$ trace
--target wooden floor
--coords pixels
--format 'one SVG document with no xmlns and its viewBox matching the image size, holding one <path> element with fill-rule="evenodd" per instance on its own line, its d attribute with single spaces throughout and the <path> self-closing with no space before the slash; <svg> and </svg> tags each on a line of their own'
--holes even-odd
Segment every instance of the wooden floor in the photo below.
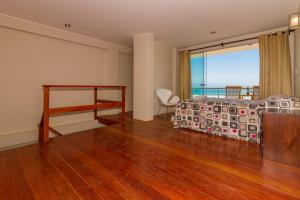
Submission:
<svg viewBox="0 0 300 200">
<path fill-rule="evenodd" d="M 263 160 L 259 151 L 259 146 L 250 143 L 211 136 L 186 130 L 173 129 L 171 123 L 165 120 L 159 119 L 149 122 L 134 121 L 129 116 L 124 127 L 117 124 L 106 127 L 58 137 L 43 145 L 37 144 L 0 152 L 0 200 L 13 199 L 112 199 L 175 199 L 194 200 L 203 199 L 207 200 L 214 199 L 226 200 L 239 199 L 257 199 L 261 200 L 272 199 L 300 199 L 300 169 Z"/>
</svg>

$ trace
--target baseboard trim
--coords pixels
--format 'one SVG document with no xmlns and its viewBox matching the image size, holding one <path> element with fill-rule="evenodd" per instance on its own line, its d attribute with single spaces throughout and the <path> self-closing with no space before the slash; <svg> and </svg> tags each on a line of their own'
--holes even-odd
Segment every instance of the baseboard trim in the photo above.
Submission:
<svg viewBox="0 0 300 200">
<path fill-rule="evenodd" d="M 27 144 L 37 143 L 38 141 L 38 128 L 32 128 L 30 129 L 26 129 L 13 131 L 0 133 L 0 151 L 3 150 L 10 149 L 16 147 L 23 146 Z M 83 123 L 93 121 L 95 120 L 90 120 L 84 119 L 86 120 L 82 120 L 64 123 L 59 123 L 51 125 L 52 126 L 58 127 L 75 124 Z M 52 138 L 56 136 L 50 132 L 49 137 Z"/>
<path fill-rule="evenodd" d="M 27 144 L 34 143 L 38 141 L 38 130 L 37 128 L 35 129 L 30 129 L 18 131 L 10 132 L 5 133 L 0 135 L 0 150 L 10 149 L 11 148 L 19 146 L 23 144 Z"/>
<path fill-rule="evenodd" d="M 29 145 L 38 143 L 38 141 L 30 141 L 32 142 L 28 142 L 14 145 L 0 148 L 0 151 L 10 150 L 11 149 L 18 148 Z"/>
<path fill-rule="evenodd" d="M 17 130 L 5 132 L 0 133 L 0 151 L 4 150 L 18 147 L 30 144 L 37 143 L 38 141 L 38 127 L 34 128 L 32 128 L 20 130 Z M 73 121 L 69 122 L 65 122 L 61 123 L 51 124 L 52 127 L 58 127 L 88 122 L 94 121 L 94 119 L 83 119 L 81 120 Z M 118 111 L 112 110 L 108 110 L 107 116 L 108 115 L 112 115 L 120 112 Z M 51 131 L 48 137 L 52 138 L 56 136 L 55 134 L 51 134 Z M 131 109 L 130 109 L 126 111 L 128 112 L 129 111 L 130 113 Z"/>
</svg>

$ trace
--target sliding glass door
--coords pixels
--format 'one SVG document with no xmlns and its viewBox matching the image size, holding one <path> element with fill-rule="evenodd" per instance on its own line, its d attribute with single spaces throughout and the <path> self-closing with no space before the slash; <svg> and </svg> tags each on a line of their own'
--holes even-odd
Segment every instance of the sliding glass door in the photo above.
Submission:
<svg viewBox="0 0 300 200">
<path fill-rule="evenodd" d="M 192 96 L 197 96 L 206 95 L 206 88 L 205 90 L 206 84 L 206 79 L 207 81 L 206 74 L 206 53 L 199 53 L 197 54 L 193 54 L 191 57 L 191 62 L 192 80 Z"/>
<path fill-rule="evenodd" d="M 195 53 L 191 55 L 192 90 L 192 96 L 198 96 L 205 95 L 209 97 L 223 98 L 226 96 L 225 87 L 228 86 L 238 86 L 242 88 L 241 93 L 240 92 L 241 98 L 250 99 L 256 96 L 253 92 L 253 88 L 259 86 L 259 52 L 258 43 L 251 44 L 243 45 L 232 47 L 224 48 L 216 50 L 207 51 L 203 53 Z"/>
</svg>

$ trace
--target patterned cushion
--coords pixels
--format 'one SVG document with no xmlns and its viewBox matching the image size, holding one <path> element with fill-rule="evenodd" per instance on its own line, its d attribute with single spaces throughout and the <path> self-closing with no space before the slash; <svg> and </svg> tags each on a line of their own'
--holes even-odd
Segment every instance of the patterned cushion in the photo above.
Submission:
<svg viewBox="0 0 300 200">
<path fill-rule="evenodd" d="M 300 98 L 296 97 L 291 97 L 280 95 L 276 96 L 273 96 L 269 97 L 265 100 L 266 104 L 266 108 L 272 108 L 283 109 L 296 110 L 300 110 Z"/>
</svg>

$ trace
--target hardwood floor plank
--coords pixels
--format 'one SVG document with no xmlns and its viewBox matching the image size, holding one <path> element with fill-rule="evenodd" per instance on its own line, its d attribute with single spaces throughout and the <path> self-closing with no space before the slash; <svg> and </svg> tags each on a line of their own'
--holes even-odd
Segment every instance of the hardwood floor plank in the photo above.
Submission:
<svg viewBox="0 0 300 200">
<path fill-rule="evenodd" d="M 78 141 L 71 140 L 67 141 L 75 145 L 75 148 L 68 148 L 69 152 L 64 149 L 57 150 L 62 156 L 67 157 L 68 162 L 73 163 L 71 164 L 77 168 L 75 169 L 81 168 L 84 164 L 86 169 L 95 173 L 95 177 L 103 177 L 104 181 L 109 184 L 113 187 L 117 189 L 124 198 L 129 199 L 168 199 L 156 191 L 152 189 L 152 187 L 143 182 L 139 177 L 133 176 L 131 175 L 130 166 L 125 165 L 121 165 L 116 168 L 116 163 L 111 162 L 110 158 L 104 158 L 93 152 L 89 152 L 94 155 L 90 157 L 86 150 L 82 149 L 82 146 L 78 147 Z M 69 144 L 63 143 L 62 146 Z M 102 159 L 96 159 L 100 157 Z M 80 149 L 80 151 L 77 150 Z"/>
<path fill-rule="evenodd" d="M 80 156 L 73 151 L 67 151 L 63 148 L 58 148 L 61 146 L 57 145 L 53 151 L 58 155 L 66 160 L 72 167 L 76 172 L 80 174 L 80 176 L 86 180 L 89 185 L 103 197 L 103 199 L 123 199 L 123 197 L 117 192 L 115 190 L 109 183 L 112 181 L 116 182 L 120 182 L 118 180 L 114 180 L 114 177 L 105 178 L 103 170 L 101 168 L 97 168 L 93 169 L 87 167 L 86 163 L 88 163 L 88 160 L 84 160 L 84 162 L 79 162 Z M 117 187 L 120 184 L 116 184 L 114 188 L 122 188 L 122 186 Z M 130 197 L 135 197 L 137 200 L 137 197 L 133 195 L 130 195 Z M 73 157 L 76 156 L 76 158 Z"/>
<path fill-rule="evenodd" d="M 107 166 L 112 171 L 116 171 L 116 175 L 119 171 L 119 173 L 123 174 L 127 173 L 127 177 L 134 176 L 138 180 L 143 180 L 153 187 L 158 189 L 161 191 L 164 185 L 168 185 L 168 183 L 172 183 L 167 189 L 165 186 L 165 190 L 162 193 L 174 195 L 175 191 L 183 196 L 183 199 L 193 199 L 197 197 L 207 199 L 215 199 L 213 195 L 209 195 L 207 192 L 203 193 L 203 191 L 196 185 L 188 179 L 179 179 L 175 176 L 170 175 L 168 172 L 159 168 L 155 160 L 146 160 L 143 154 L 141 157 L 136 154 L 129 154 L 125 151 L 123 151 L 127 156 L 120 154 L 119 156 L 115 156 L 117 152 L 111 154 L 104 149 L 97 149 L 96 155 L 106 160 L 110 160 L 111 163 Z M 133 166 L 129 163 L 134 162 L 138 162 L 140 166 Z M 86 154 L 89 154 L 89 151 L 86 151 Z M 132 160 L 133 156 L 136 160 Z M 129 167 L 128 173 L 126 167 L 126 165 L 128 169 Z M 180 173 L 180 170 L 175 173 Z M 178 195 L 177 197 L 173 199 L 178 199 Z M 131 162 L 127 162 L 128 159 Z M 119 166 L 123 166 L 120 169 Z M 160 181 L 163 184 L 159 184 Z M 157 161 L 158 164 L 160 161 Z M 131 181 L 131 179 L 128 180 Z M 154 180 L 160 180 L 158 181 Z M 185 189 L 188 188 L 188 190 Z"/>
<path fill-rule="evenodd" d="M 31 156 L 26 150 L 26 147 L 14 150 L 18 161 L 18 165 L 20 166 L 21 171 L 22 171 L 30 189 L 33 193 L 34 199 L 40 199 L 38 200 L 46 199 L 53 200 L 57 199 L 56 195 L 52 188 L 51 184 L 49 184 L 48 180 L 44 174 L 37 165 L 34 164 L 34 161 Z"/>
<path fill-rule="evenodd" d="M 27 146 L 29 147 L 24 147 L 25 150 L 29 155 L 32 159 L 32 164 L 36 166 L 32 168 L 34 168 L 42 173 L 44 177 L 43 180 L 48 181 L 50 185 L 47 189 L 52 190 L 55 192 L 57 199 L 66 199 L 64 200 L 80 199 L 80 196 L 75 192 L 71 186 L 57 170 L 43 155 L 40 149 L 35 147 L 36 146 Z"/>
<path fill-rule="evenodd" d="M 156 141 L 162 144 L 176 148 L 182 151 L 189 152 L 194 154 L 199 152 L 203 158 L 210 160 L 216 160 L 220 163 L 231 166 L 238 169 L 242 169 L 244 171 L 250 171 L 256 174 L 264 177 L 268 177 L 282 183 L 289 183 L 286 185 L 291 185 L 295 187 L 299 186 L 299 181 L 300 177 L 299 170 L 294 167 L 290 167 L 285 165 L 274 163 L 274 162 L 262 159 L 259 155 L 260 155 L 259 148 L 254 144 L 255 149 L 253 150 L 253 145 L 248 146 L 248 151 L 240 151 L 240 148 L 234 147 L 233 151 L 228 144 L 248 145 L 243 142 L 232 140 L 228 140 L 222 141 L 223 145 L 219 145 L 218 151 L 213 151 L 217 148 L 210 144 L 206 145 L 208 144 L 198 145 L 203 143 L 199 142 L 188 143 L 186 144 L 181 138 L 175 141 L 168 137 L 164 139 L 165 138 L 151 137 Z M 152 134 L 158 132 L 148 132 L 148 130 L 144 130 L 140 129 L 140 131 L 143 131 L 143 134 L 138 134 L 148 138 Z M 192 134 L 195 136 L 191 141 L 199 141 L 198 135 L 200 137 L 205 134 L 194 134 L 189 131 L 188 132 L 189 136 Z M 242 157 L 246 157 L 248 158 L 245 160 L 235 156 L 236 155 L 242 155 Z M 216 140 L 217 145 L 220 137 L 212 138 Z M 256 152 L 251 156 L 246 156 L 251 154 L 251 152 Z M 138 130 L 131 130 L 128 132 L 135 132 Z M 181 141 L 179 148 L 178 145 L 178 141 Z M 167 126 L 160 128 L 165 130 Z M 224 148 L 227 152 L 224 155 Z M 277 176 L 279 172 L 282 176 Z M 184 135 L 180 133 L 180 136 L 186 136 Z M 205 141 L 209 140 L 211 138 L 207 138 Z M 210 137 L 210 136 L 206 134 L 204 135 Z M 243 145 L 243 149 L 245 149 Z"/>
<path fill-rule="evenodd" d="M 300 168 L 293 167 L 265 160 L 261 157 L 259 146 L 254 144 L 222 138 L 183 129 L 174 129 L 169 121 L 158 119 L 148 122 L 143 122 L 127 117 L 124 126 L 116 124 L 102 128 L 90 130 L 51 139 L 48 143 L 32 145 L 20 148 L 0 152 L 0 199 L 95 199 L 146 200 L 150 199 L 161 200 L 173 199 L 179 200 L 194 199 L 229 200 L 233 199 L 246 200 L 253 200 L 268 199 L 272 200 L 291 199 L 300 199 Z M 111 115 L 110 120 L 115 118 Z"/>
<path fill-rule="evenodd" d="M 46 158 L 51 161 L 55 167 L 62 175 L 74 189 L 81 199 L 94 200 L 102 200 L 103 198 L 93 190 L 90 186 L 73 168 L 73 167 L 62 158 L 54 152 L 48 151 L 43 151 Z"/>
<path fill-rule="evenodd" d="M 9 179 L 6 166 L 6 158 L 4 158 L 8 155 L 5 153 L 0 152 L 0 194 L 1 200 L 7 200 L 11 199 L 9 193 L 10 193 L 9 184 L 8 184 L 10 180 Z"/>
<path fill-rule="evenodd" d="M 143 170 L 150 174 L 152 170 L 157 173 L 161 170 L 157 165 L 155 169 L 148 170 L 146 169 L 150 163 L 151 168 L 154 164 L 152 163 L 163 163 L 162 168 L 166 174 L 174 177 L 178 180 L 185 180 L 185 185 L 192 183 L 188 188 L 196 188 L 207 192 L 212 195 L 222 196 L 222 199 L 232 199 L 232 195 L 239 196 L 239 199 L 244 199 L 243 192 L 251 196 L 251 192 L 255 196 L 251 199 L 259 199 L 264 198 L 269 192 L 269 196 L 273 198 L 272 199 L 284 199 L 291 196 L 284 195 L 275 191 L 265 188 L 263 193 L 262 191 L 260 195 L 257 195 L 258 190 L 254 187 L 255 184 L 246 180 L 239 180 L 239 182 L 232 182 L 228 183 L 228 180 L 232 179 L 232 180 L 240 178 L 229 174 L 221 173 L 223 171 L 217 171 L 214 169 L 209 167 L 198 169 L 196 170 L 200 171 L 204 171 L 206 173 L 204 174 L 195 173 L 193 165 L 190 165 L 186 168 L 180 168 L 184 163 L 185 159 L 180 158 L 180 165 L 177 165 L 176 161 L 172 162 L 174 155 L 171 161 L 166 159 L 162 160 L 156 159 L 153 160 L 153 158 L 161 158 L 161 156 L 168 158 L 170 158 L 170 155 L 164 156 L 166 154 L 159 155 L 161 151 L 156 151 L 154 148 L 147 150 L 145 145 L 139 147 L 139 143 L 134 145 L 128 145 L 130 146 L 134 146 L 139 150 L 138 154 L 132 152 L 131 151 L 129 155 L 124 148 L 117 152 L 120 153 L 119 159 L 114 160 L 117 166 L 120 166 L 119 162 L 122 156 L 126 160 L 130 160 L 130 158 L 139 158 L 144 160 L 140 160 L 143 164 Z M 118 153 L 114 151 L 114 155 L 108 155 L 110 154 L 103 149 L 97 148 L 97 155 L 102 158 L 108 159 L 113 156 Z M 104 137 L 108 137 L 111 131 L 102 133 L 103 138 L 98 137 L 96 142 L 98 147 L 106 146 L 99 142 L 103 141 L 111 140 Z M 86 148 L 91 147 L 95 143 L 94 139 L 91 143 L 86 145 Z M 206 181 L 203 183 L 196 180 L 204 180 Z M 280 198 L 276 198 L 274 193 Z M 106 154 L 110 157 L 105 158 Z M 180 172 L 186 172 L 181 175 Z M 261 188 L 261 185 L 255 185 Z M 240 189 L 238 190 L 234 189 L 237 187 Z M 147 160 L 147 158 L 151 158 L 151 160 Z M 212 172 L 208 174 L 208 170 Z M 152 156 L 151 153 L 156 153 Z M 159 177 L 160 177 L 160 181 L 163 176 Z M 116 139 L 116 136 L 112 137 Z M 74 143 L 77 141 L 71 141 Z M 223 181 L 220 179 L 223 178 Z M 251 190 L 248 189 L 251 187 Z M 220 191 L 217 189 L 220 188 Z"/>
<path fill-rule="evenodd" d="M 239 166 L 233 166 L 231 165 L 235 165 L 239 162 L 237 161 L 232 163 L 222 164 L 225 160 L 214 158 L 216 159 L 207 159 L 202 157 L 201 159 L 197 159 L 197 155 L 196 157 L 193 152 L 191 154 L 187 154 L 190 159 L 197 161 L 201 163 L 205 163 L 214 168 L 222 169 L 228 173 L 231 173 L 238 176 L 260 184 L 261 183 L 267 179 L 268 183 L 268 187 L 281 191 L 285 191 L 291 195 L 297 198 L 300 198 L 300 193 L 299 184 L 299 179 L 294 178 L 289 180 L 289 184 L 294 182 L 293 187 L 291 187 L 288 185 L 282 184 L 282 181 L 286 180 L 285 178 L 281 179 L 281 181 L 277 181 L 272 178 L 266 177 L 265 174 L 257 174 L 257 170 L 254 172 L 248 171 L 246 170 L 251 170 L 245 166 L 243 166 L 243 170 L 241 170 Z M 150 135 L 146 134 L 149 130 L 144 130 L 142 134 L 140 132 L 139 134 L 134 136 L 135 138 L 145 142 L 148 144 L 150 144 L 154 145 L 158 148 L 160 147 L 164 149 L 164 145 L 160 143 L 155 143 L 147 142 L 147 140 L 143 137 L 147 137 Z M 179 149 L 172 147 L 174 148 L 168 148 L 169 146 L 164 150 L 170 149 L 168 150 L 171 151 L 175 154 L 177 155 L 181 155 L 182 153 Z M 285 169 L 288 168 L 293 168 L 291 167 L 285 166 Z M 282 177 L 277 174 L 277 178 L 278 178 Z M 133 138 L 132 134 L 128 135 Z M 285 171 L 285 170 L 282 170 L 283 175 Z M 131 130 L 130 133 L 134 132 L 135 131 Z M 155 129 L 153 130 L 152 133 L 154 133 Z M 217 159 L 217 162 L 213 161 Z M 244 171 L 248 172 L 250 173 L 244 173 L 246 172 Z M 121 133 L 124 134 L 124 131 Z M 264 177 L 263 179 L 260 177 Z M 238 142 L 240 141 L 235 141 Z M 293 174 L 296 175 L 298 174 Z"/>
<path fill-rule="evenodd" d="M 9 193 L 10 199 L 15 199 L 30 200 L 34 199 L 33 191 L 30 188 L 27 181 L 24 176 L 24 172 L 21 168 L 19 163 L 16 157 L 15 150 L 9 150 L 4 153 L 7 155 L 5 159 L 6 167 L 6 171 L 8 174 L 8 179 Z"/>
</svg>

